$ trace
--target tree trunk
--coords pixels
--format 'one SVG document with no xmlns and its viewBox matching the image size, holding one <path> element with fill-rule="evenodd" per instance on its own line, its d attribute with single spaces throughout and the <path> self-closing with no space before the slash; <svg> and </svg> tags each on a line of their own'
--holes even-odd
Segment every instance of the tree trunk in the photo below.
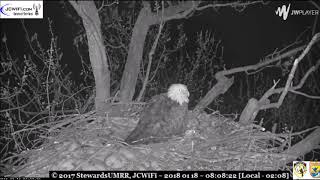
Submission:
<svg viewBox="0 0 320 180">
<path fill-rule="evenodd" d="M 133 98 L 135 92 L 135 88 L 138 76 L 138 74 L 140 70 L 140 66 L 143 56 L 143 52 L 144 44 L 148 31 L 149 28 L 152 23 L 152 18 L 151 13 L 148 6 L 146 7 L 142 8 L 140 12 L 134 27 L 133 30 L 131 40 L 130 42 L 128 55 L 127 60 L 124 71 L 122 77 L 120 89 L 120 101 L 125 102 L 131 101 Z"/>
<path fill-rule="evenodd" d="M 108 67 L 106 54 L 101 32 L 101 26 L 100 28 L 101 23 L 99 18 L 98 11 L 93 1 L 69 1 L 74 8 L 82 19 L 83 23 L 87 36 L 90 60 L 95 80 L 96 90 L 95 105 L 97 114 L 102 115 L 106 111 L 107 105 L 107 101 L 110 96 L 110 72 Z"/>
</svg>

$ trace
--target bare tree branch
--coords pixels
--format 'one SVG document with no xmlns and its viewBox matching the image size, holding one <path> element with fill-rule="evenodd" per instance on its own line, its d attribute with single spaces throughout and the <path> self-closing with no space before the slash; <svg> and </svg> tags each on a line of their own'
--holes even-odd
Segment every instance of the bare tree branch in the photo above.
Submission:
<svg viewBox="0 0 320 180">
<path fill-rule="evenodd" d="M 262 4 L 265 2 L 261 1 L 251 1 L 253 2 L 247 1 L 249 2 L 238 2 L 224 3 L 220 4 L 216 3 L 203 6 L 195 8 L 195 9 L 199 11 L 202 10 L 209 8 L 225 7 L 232 7 L 243 6 L 241 7 L 255 4 L 263 3 Z"/>
<path fill-rule="evenodd" d="M 179 5 L 175 6 L 171 6 L 165 9 L 164 14 L 164 21 L 168 21 L 176 19 L 181 19 L 190 17 L 190 13 L 191 14 L 195 11 L 199 11 L 204 10 L 208 8 L 227 7 L 231 6 L 232 7 L 237 7 L 239 6 L 244 7 L 250 5 L 261 3 L 263 3 L 263 1 L 243 2 L 222 3 L 215 3 L 199 7 L 197 6 L 202 2 L 200 1 L 186 1 L 184 2 L 180 2 Z M 154 21 L 155 24 L 159 23 L 161 23 L 155 19 L 160 19 L 158 18 L 153 18 L 157 21 Z"/>
<path fill-rule="evenodd" d="M 241 67 L 235 68 L 228 70 L 223 71 L 224 76 L 225 75 L 228 75 L 240 72 L 245 72 L 251 70 L 255 70 L 265 66 L 272 63 L 276 62 L 285 58 L 290 57 L 294 55 L 305 48 L 305 46 L 301 46 L 299 47 L 298 47 L 289 51 L 278 56 L 277 57 L 266 60 L 254 65 L 250 65 Z"/>
<path fill-rule="evenodd" d="M 161 35 L 162 30 L 164 25 L 164 22 L 162 21 L 159 26 L 158 32 L 155 40 L 152 46 L 152 48 L 149 53 L 149 57 L 148 58 L 149 60 L 145 77 L 142 88 L 137 99 L 137 101 L 140 101 L 143 95 L 145 90 L 148 83 L 149 76 L 151 68 L 151 67 L 153 56 L 154 53 L 158 44 L 159 39 Z M 162 1 L 162 15 L 161 19 L 163 19 L 164 5 L 164 1 Z"/>
<path fill-rule="evenodd" d="M 290 92 L 304 96 L 311 99 L 320 99 L 320 96 L 317 96 L 311 95 L 301 92 L 294 90 L 289 90 Z"/>
<path fill-rule="evenodd" d="M 264 106 L 263 105 L 263 109 L 267 109 L 273 107 L 279 108 L 283 101 L 292 83 L 293 78 L 296 70 L 298 66 L 298 65 L 305 56 L 310 50 L 313 45 L 319 40 L 320 34 L 320 33 L 318 33 L 314 35 L 312 39 L 307 46 L 303 52 L 294 62 L 294 64 L 288 77 L 286 84 L 278 101 L 279 102 L 269 104 Z M 266 98 L 269 97 L 264 95 L 263 98 L 266 97 Z M 270 92 L 270 95 L 274 93 Z M 319 65 L 315 66 L 318 67 Z"/>
</svg>

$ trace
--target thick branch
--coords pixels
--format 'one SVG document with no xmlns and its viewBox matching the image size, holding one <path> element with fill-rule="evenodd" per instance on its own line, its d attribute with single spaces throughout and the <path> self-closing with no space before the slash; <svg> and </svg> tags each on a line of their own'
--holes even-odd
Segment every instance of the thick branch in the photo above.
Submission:
<svg viewBox="0 0 320 180">
<path fill-rule="evenodd" d="M 211 88 L 211 89 L 201 100 L 197 105 L 195 108 L 197 110 L 201 110 L 205 108 L 217 97 L 222 94 L 223 94 L 230 88 L 234 81 L 234 78 L 228 78 L 223 75 L 222 76 L 222 72 L 217 72 L 219 73 L 216 73 L 215 77 L 218 81 L 215 85 L 215 86 Z"/>
<path fill-rule="evenodd" d="M 261 3 L 263 3 L 263 1 L 243 2 L 222 3 L 217 3 L 209 4 L 204 6 L 198 7 L 201 2 L 202 1 L 185 1 L 183 2 L 179 2 L 179 5 L 171 6 L 165 9 L 164 12 L 164 21 L 168 21 L 178 19 L 188 18 L 193 12 L 198 11 L 204 10 L 208 8 L 228 7 L 238 7 L 236 6 L 244 7 L 250 5 Z M 159 20 L 159 16 L 157 19 L 155 16 L 154 20 L 155 18 L 154 24 L 156 24 L 160 23 Z"/>
<path fill-rule="evenodd" d="M 290 57 L 294 55 L 305 48 L 307 46 L 301 46 L 287 52 L 280 55 L 274 58 L 271 58 L 263 61 L 257 64 L 234 68 L 229 70 L 225 70 L 223 73 L 224 75 L 228 75 L 240 72 L 246 72 L 250 70 L 256 70 L 265 66 L 276 62 L 288 57 Z"/>
<path fill-rule="evenodd" d="M 180 2 L 179 5 L 173 6 L 167 7 L 169 8 L 164 9 L 163 15 L 163 19 L 162 19 L 164 22 L 175 19 L 180 19 L 185 18 L 192 12 L 193 12 L 197 5 L 198 6 L 200 3 L 200 1 L 183 1 L 185 2 Z M 154 18 L 153 24 L 157 24 L 161 23 L 161 14 L 153 14 L 153 20 Z"/>
<path fill-rule="evenodd" d="M 284 151 L 283 154 L 289 154 L 296 158 L 305 154 L 306 154 L 312 150 L 318 148 L 318 144 L 320 143 L 320 128 L 318 128 L 315 130 L 304 139 L 298 143 Z M 287 162 L 291 162 L 296 159 L 287 159 Z"/>
<path fill-rule="evenodd" d="M 259 63 L 254 65 L 250 65 L 242 67 L 239 67 L 228 70 L 217 72 L 215 76 L 218 81 L 218 82 L 201 100 L 196 107 L 196 109 L 202 109 L 209 105 L 215 98 L 221 94 L 225 93 L 228 89 L 233 83 L 233 79 L 229 79 L 225 76 L 241 72 L 246 72 L 250 70 L 256 70 L 260 68 L 276 62 L 281 60 L 287 57 L 290 57 L 294 55 L 303 49 L 306 46 L 301 46 L 294 49 L 280 55 L 276 57 L 265 60 Z"/>
<path fill-rule="evenodd" d="M 253 121 L 255 117 L 260 110 L 272 108 L 279 108 L 283 101 L 288 91 L 295 92 L 297 92 L 294 90 L 300 89 L 303 85 L 310 74 L 315 71 L 320 65 L 320 59 L 318 60 L 316 65 L 312 66 L 306 73 L 297 86 L 292 86 L 292 80 L 297 67 L 299 62 L 301 61 L 310 50 L 312 46 L 313 45 L 319 40 L 320 34 L 320 33 L 319 33 L 314 36 L 300 56 L 296 59 L 290 73 L 286 83 L 286 87 L 280 88 L 275 89 L 275 88 L 279 81 L 278 81 L 261 97 L 259 101 L 254 104 L 251 103 L 254 101 L 249 101 L 246 107 L 250 107 L 250 109 L 244 109 L 241 115 L 240 122 L 243 123 L 247 123 Z M 272 95 L 277 93 L 281 93 L 282 91 L 282 93 L 277 103 L 270 103 L 270 101 L 268 98 Z"/>
</svg>

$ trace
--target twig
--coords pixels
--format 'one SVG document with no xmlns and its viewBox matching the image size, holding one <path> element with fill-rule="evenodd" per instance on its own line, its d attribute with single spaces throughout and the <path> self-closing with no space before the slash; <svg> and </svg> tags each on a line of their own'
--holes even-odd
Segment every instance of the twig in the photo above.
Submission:
<svg viewBox="0 0 320 180">
<path fill-rule="evenodd" d="M 304 96 L 311 99 L 320 99 L 320 96 L 317 96 L 311 95 L 301 92 L 294 90 L 289 90 L 290 92 Z"/>
<path fill-rule="evenodd" d="M 64 100 L 62 104 L 62 113 L 64 110 L 64 103 L 80 92 L 88 88 L 91 88 L 91 86 L 86 86 L 88 87 L 85 87 L 71 95 L 71 96 Z"/>
<path fill-rule="evenodd" d="M 31 48 L 32 51 L 35 56 L 39 58 L 39 59 L 43 61 L 44 59 L 38 55 L 34 48 L 33 47 L 31 43 L 30 37 L 28 32 L 25 26 L 23 18 L 20 22 L 21 22 L 23 30 L 24 30 L 26 34 L 26 38 L 30 48 Z"/>
<path fill-rule="evenodd" d="M 105 4 L 104 2 L 106 1 L 103 0 L 102 3 L 101 7 L 99 9 L 98 7 L 98 12 L 104 8 L 104 7 L 108 7 L 113 5 L 114 4 L 119 4 L 118 0 L 116 0 L 113 2 L 109 4 Z"/>
</svg>

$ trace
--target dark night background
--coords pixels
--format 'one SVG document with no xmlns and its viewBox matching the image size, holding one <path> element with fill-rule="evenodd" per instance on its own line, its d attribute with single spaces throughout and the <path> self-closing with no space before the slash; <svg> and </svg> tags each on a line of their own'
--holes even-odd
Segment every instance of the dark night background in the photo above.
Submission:
<svg viewBox="0 0 320 180">
<path fill-rule="evenodd" d="M 221 8 L 217 11 L 210 9 L 202 11 L 187 19 L 176 20 L 184 23 L 184 30 L 188 38 L 186 46 L 192 47 L 193 42 L 195 35 L 201 31 L 206 30 L 212 31 L 216 38 L 219 39 L 224 47 L 224 62 L 227 69 L 254 64 L 267 55 L 275 51 L 284 48 L 293 42 L 299 37 L 303 42 L 307 42 L 311 37 L 311 32 L 316 16 L 307 15 L 289 16 L 285 21 L 280 17 L 275 14 L 277 7 L 291 3 L 291 9 L 301 9 L 305 10 L 316 9 L 314 5 L 307 1 L 296 1 L 292 2 L 284 1 L 272 1 L 267 5 L 258 4 L 246 7 L 243 12 L 237 12 L 234 8 L 228 7 Z M 77 31 L 74 20 L 70 18 L 66 18 L 66 9 L 70 14 L 70 9 L 63 8 L 61 1 L 44 2 L 44 18 L 41 20 L 25 20 L 25 24 L 30 36 L 37 32 L 38 38 L 46 50 L 50 46 L 48 26 L 48 18 L 52 19 L 54 32 L 58 37 L 58 46 L 63 52 L 62 62 L 68 65 L 72 74 L 73 80 L 79 80 L 80 66 L 79 59 L 73 44 L 73 40 L 76 36 Z M 22 28 L 20 20 L 7 20 L 1 19 L 1 38 L 5 32 L 8 40 L 7 42 L 11 55 L 22 60 L 24 54 L 30 53 L 30 49 L 28 44 L 25 39 L 25 33 Z M 272 79 L 278 79 L 279 73 L 277 70 L 269 70 L 268 76 Z M 233 103 L 234 98 L 227 95 L 224 99 L 225 103 Z M 233 113 L 239 113 L 243 109 L 245 104 L 241 104 Z M 317 23 L 316 30 L 320 28 L 320 23 Z"/>
<path fill-rule="evenodd" d="M 257 62 L 261 58 L 272 52 L 277 48 L 282 48 L 294 41 L 300 34 L 306 30 L 310 33 L 312 27 L 316 16 L 291 16 L 285 21 L 274 13 L 277 7 L 290 2 L 271 1 L 269 5 L 255 5 L 247 7 L 243 12 L 238 12 L 229 7 L 225 8 L 221 8 L 218 12 L 210 10 L 207 10 L 196 17 L 192 17 L 185 20 L 185 30 L 187 35 L 191 36 L 195 33 L 205 29 L 214 32 L 219 39 L 221 39 L 225 50 L 224 57 L 227 67 L 234 67 L 252 64 Z M 37 33 L 41 40 L 49 46 L 47 40 L 49 36 L 48 27 L 48 22 L 47 18 L 52 18 L 55 33 L 59 35 L 58 44 L 61 48 L 64 54 L 63 62 L 68 63 L 73 72 L 75 72 L 74 76 L 76 79 L 76 73 L 79 68 L 77 61 L 79 59 L 73 49 L 73 39 L 75 36 L 73 29 L 73 22 L 69 19 L 65 18 L 65 11 L 61 8 L 61 4 L 54 2 L 44 2 L 44 18 L 41 20 L 25 20 L 26 26 L 30 34 Z M 24 53 L 29 51 L 29 47 L 24 38 L 25 34 L 21 26 L 20 20 L 7 20 L 1 19 L 1 34 L 6 33 L 8 40 L 8 46 L 15 51 L 12 53 L 21 58 Z M 295 1 L 291 2 L 291 9 L 316 9 L 312 4 L 306 1 Z M 316 29 L 319 29 L 319 22 Z"/>
</svg>

